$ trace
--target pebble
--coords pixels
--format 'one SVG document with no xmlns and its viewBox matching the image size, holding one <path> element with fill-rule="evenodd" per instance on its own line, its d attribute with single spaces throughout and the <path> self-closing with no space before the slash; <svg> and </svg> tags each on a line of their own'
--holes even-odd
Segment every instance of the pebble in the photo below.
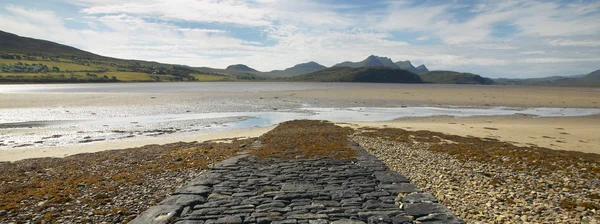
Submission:
<svg viewBox="0 0 600 224">
<path fill-rule="evenodd" d="M 351 139 L 359 144 L 364 148 L 373 149 L 368 151 L 384 162 L 393 170 L 405 175 L 418 187 L 423 190 L 432 193 L 443 204 L 452 210 L 461 218 L 470 223 L 522 223 L 526 222 L 537 223 L 580 223 L 588 219 L 590 223 L 600 221 L 600 215 L 593 210 L 579 206 L 572 210 L 566 210 L 560 207 L 561 200 L 568 199 L 577 203 L 591 201 L 587 196 L 592 192 L 599 192 L 600 180 L 594 179 L 584 179 L 578 176 L 579 169 L 574 169 L 571 173 L 557 172 L 547 175 L 541 175 L 532 167 L 527 170 L 513 170 L 498 164 L 486 163 L 471 161 L 463 162 L 448 154 L 427 150 L 428 144 L 409 144 L 381 139 L 354 135 Z M 503 181 L 499 184 L 489 184 L 493 179 Z M 558 183 L 563 183 L 567 186 L 558 188 L 554 187 Z M 600 200 L 594 199 L 595 204 L 600 204 Z"/>
</svg>

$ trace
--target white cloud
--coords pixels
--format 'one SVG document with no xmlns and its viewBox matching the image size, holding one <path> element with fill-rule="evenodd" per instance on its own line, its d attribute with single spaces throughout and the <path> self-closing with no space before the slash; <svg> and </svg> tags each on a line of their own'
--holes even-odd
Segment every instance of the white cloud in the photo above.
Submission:
<svg viewBox="0 0 600 224">
<path fill-rule="evenodd" d="M 593 40 L 582 40 L 578 41 L 578 40 L 558 39 L 554 39 L 556 40 L 551 40 L 550 39 L 549 44 L 553 46 L 573 46 L 592 47 L 600 47 L 600 40 L 597 39 Z"/>
<path fill-rule="evenodd" d="M 316 61 L 328 66 L 347 60 L 358 61 L 372 54 L 390 57 L 394 60 L 411 60 L 414 64 L 424 63 L 431 69 L 449 69 L 494 76 L 511 75 L 515 64 L 530 66 L 519 75 L 551 75 L 574 70 L 571 68 L 594 70 L 600 54 L 598 38 L 600 33 L 600 2 L 576 2 L 565 6 L 558 3 L 520 0 L 502 1 L 484 1 L 475 6 L 433 2 L 385 1 L 374 3 L 381 7 L 362 8 L 355 4 L 328 4 L 316 1 L 236 0 L 66 0 L 79 6 L 78 16 L 63 18 L 49 10 L 39 10 L 31 7 L 5 6 L 6 14 L 0 14 L 0 29 L 22 35 L 55 41 L 107 56 L 222 68 L 230 64 L 243 63 L 264 71 L 289 67 L 301 62 Z M 499 37 L 494 36 L 497 23 L 513 27 Z M 65 23 L 89 24 L 88 28 L 69 28 Z M 237 28 L 252 30 L 253 34 L 235 33 Z M 465 16 L 458 11 L 469 11 L 473 15 Z M 547 69 L 559 63 L 566 67 Z M 197 24 L 208 25 L 203 28 Z"/>
<path fill-rule="evenodd" d="M 268 11 L 260 8 L 251 7 L 247 2 L 235 0 L 223 0 L 219 1 L 213 0 L 172 0 L 168 1 L 146 0 L 132 0 L 122 4 L 122 2 L 111 4 L 101 1 L 85 1 L 88 6 L 81 11 L 89 15 L 100 14 L 117 14 L 121 13 L 128 14 L 133 14 L 149 16 L 157 16 L 163 19 L 171 19 L 187 21 L 230 23 L 252 26 L 260 26 L 269 25 L 270 23 L 266 18 L 268 15 Z"/>
<path fill-rule="evenodd" d="M 544 51 L 528 51 L 524 52 L 519 52 L 519 54 L 525 55 L 540 54 L 546 54 L 546 52 Z"/>
<path fill-rule="evenodd" d="M 600 62 L 600 57 L 596 57 L 594 58 L 527 58 L 520 61 L 520 62 L 525 63 L 562 63 L 583 62 Z"/>
</svg>

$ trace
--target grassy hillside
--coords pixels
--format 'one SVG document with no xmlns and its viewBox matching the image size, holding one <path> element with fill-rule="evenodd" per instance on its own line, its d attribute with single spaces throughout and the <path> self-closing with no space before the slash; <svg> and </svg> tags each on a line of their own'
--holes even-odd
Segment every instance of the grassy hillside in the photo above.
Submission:
<svg viewBox="0 0 600 224">
<path fill-rule="evenodd" d="M 421 80 L 418 75 L 405 70 L 385 67 L 363 67 L 359 68 L 343 67 L 334 67 L 315 72 L 290 78 L 290 80 L 301 81 L 330 82 L 365 82 L 388 83 L 421 83 Z"/>
<path fill-rule="evenodd" d="M 423 73 L 419 74 L 422 81 L 427 83 L 446 84 L 482 84 L 489 85 L 494 84 L 494 81 L 488 78 L 481 77 L 481 76 L 469 73 L 463 73 L 451 71 L 430 71 Z"/>
<path fill-rule="evenodd" d="M 221 69 L 203 68 L 197 68 L 186 66 L 136 60 L 129 60 L 105 57 L 64 45 L 48 41 L 18 36 L 7 32 L 0 31 L 0 82 L 116 82 L 141 81 L 146 82 L 169 81 L 227 81 L 264 79 L 258 72 L 228 71 Z"/>
</svg>

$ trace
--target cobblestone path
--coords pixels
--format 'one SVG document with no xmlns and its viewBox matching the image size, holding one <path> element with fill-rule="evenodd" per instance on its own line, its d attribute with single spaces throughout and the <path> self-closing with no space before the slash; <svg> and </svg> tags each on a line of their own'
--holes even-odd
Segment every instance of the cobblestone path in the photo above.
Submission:
<svg viewBox="0 0 600 224">
<path fill-rule="evenodd" d="M 201 177 L 178 189 L 169 197 L 156 206 L 150 208 L 130 223 L 195 223 L 204 224 L 215 223 L 219 224 L 234 223 L 411 223 L 463 223 L 429 193 L 422 192 L 403 176 L 390 170 L 379 160 L 354 143 L 350 143 L 352 149 L 358 153 L 357 159 L 334 159 L 327 157 L 308 159 L 283 160 L 279 159 L 261 159 L 248 155 L 242 155 L 223 161 Z"/>
</svg>

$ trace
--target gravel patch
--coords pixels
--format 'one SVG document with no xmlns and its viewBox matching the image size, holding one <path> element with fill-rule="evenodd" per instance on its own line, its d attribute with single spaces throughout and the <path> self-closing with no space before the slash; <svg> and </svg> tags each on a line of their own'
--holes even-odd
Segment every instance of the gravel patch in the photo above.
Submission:
<svg viewBox="0 0 600 224">
<path fill-rule="evenodd" d="M 231 139 L 230 143 L 203 142 L 177 143 L 162 145 L 150 145 L 136 148 L 81 154 L 63 158 L 46 158 L 30 159 L 9 163 L 0 163 L 0 223 L 125 223 L 131 220 L 172 193 L 175 189 L 200 176 L 217 162 L 235 155 L 242 148 L 254 140 L 250 139 L 241 140 Z"/>
<path fill-rule="evenodd" d="M 422 190 L 433 193 L 442 203 L 466 221 L 472 223 L 597 223 L 600 217 L 597 206 L 600 202 L 598 197 L 600 183 L 598 179 L 590 176 L 587 170 L 564 170 L 558 169 L 554 172 L 541 172 L 533 166 L 528 169 L 513 169 L 499 163 L 474 161 L 459 159 L 454 155 L 437 151 L 430 151 L 430 147 L 436 144 L 456 144 L 448 141 L 441 141 L 437 143 L 417 143 L 404 139 L 393 141 L 376 137 L 353 136 L 352 139 L 384 162 L 393 170 L 403 174 Z M 503 160 L 510 160 L 515 158 L 504 157 Z"/>
</svg>

